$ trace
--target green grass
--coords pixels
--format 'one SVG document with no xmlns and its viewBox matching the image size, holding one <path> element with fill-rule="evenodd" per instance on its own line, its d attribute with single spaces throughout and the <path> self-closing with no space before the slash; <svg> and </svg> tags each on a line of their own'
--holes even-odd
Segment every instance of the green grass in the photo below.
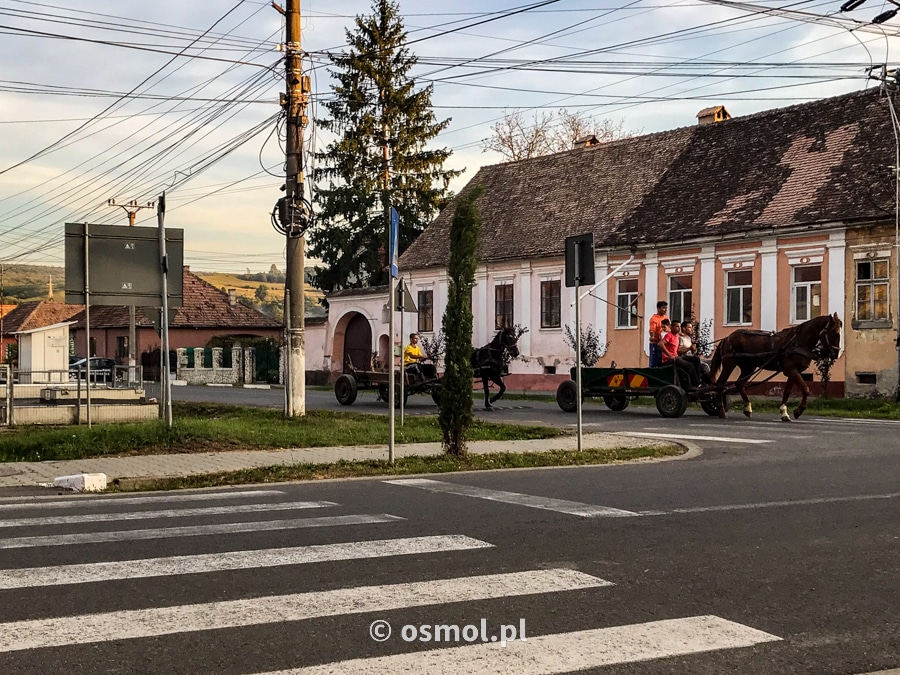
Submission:
<svg viewBox="0 0 900 675">
<path fill-rule="evenodd" d="M 266 467 L 177 478 L 121 481 L 111 487 L 111 491 L 141 490 L 168 490 L 307 480 L 318 480 L 349 477 L 388 476 L 441 473 L 462 471 L 606 464 L 650 458 L 682 455 L 685 449 L 679 446 L 598 449 L 586 449 L 582 451 L 548 451 L 544 452 L 472 454 L 462 459 L 447 455 L 423 457 L 419 456 L 398 458 L 393 465 L 383 460 L 361 461 L 357 462 L 343 461 L 331 464 L 302 464 Z"/>
<path fill-rule="evenodd" d="M 14 427 L 0 432 L 0 461 L 27 461 L 60 460 L 119 455 L 139 455 L 281 448 L 388 444 L 388 415 L 368 415 L 339 412 L 313 411 L 299 419 L 285 419 L 280 410 L 205 403 L 176 402 L 174 406 L 174 425 L 170 432 L 158 421 L 67 427 Z M 508 440 L 549 438 L 564 435 L 563 431 L 547 427 L 476 422 L 471 429 L 470 440 Z M 436 416 L 411 416 L 406 418 L 404 426 L 396 425 L 395 437 L 396 443 L 440 442 L 441 433 Z"/>
</svg>

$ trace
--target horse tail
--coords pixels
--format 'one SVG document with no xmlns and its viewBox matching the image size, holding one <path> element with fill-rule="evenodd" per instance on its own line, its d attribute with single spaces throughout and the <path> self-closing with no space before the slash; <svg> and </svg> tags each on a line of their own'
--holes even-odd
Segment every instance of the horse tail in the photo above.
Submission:
<svg viewBox="0 0 900 675">
<path fill-rule="evenodd" d="M 720 368 L 721 368 L 723 356 L 722 357 L 723 345 L 725 343 L 720 343 L 716 348 L 709 366 L 710 370 L 709 376 L 711 381 L 714 381 Z"/>
</svg>

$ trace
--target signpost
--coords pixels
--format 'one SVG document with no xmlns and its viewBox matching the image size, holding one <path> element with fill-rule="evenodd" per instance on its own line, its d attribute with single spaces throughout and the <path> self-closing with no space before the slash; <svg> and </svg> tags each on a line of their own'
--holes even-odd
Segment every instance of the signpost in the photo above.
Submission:
<svg viewBox="0 0 900 675">
<path fill-rule="evenodd" d="M 593 285 L 595 279 L 593 233 L 565 238 L 565 260 L 566 264 L 565 277 L 566 286 L 575 288 L 576 376 L 577 438 L 577 451 L 582 452 L 582 372 L 581 349 L 581 330 L 580 309 L 581 301 L 579 290 L 582 285 Z"/>
</svg>

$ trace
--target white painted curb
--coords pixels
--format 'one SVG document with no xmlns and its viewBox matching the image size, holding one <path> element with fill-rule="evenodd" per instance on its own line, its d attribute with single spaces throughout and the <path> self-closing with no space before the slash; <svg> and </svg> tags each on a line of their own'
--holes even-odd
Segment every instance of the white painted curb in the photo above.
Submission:
<svg viewBox="0 0 900 675">
<path fill-rule="evenodd" d="M 89 492 L 106 490 L 107 484 L 107 476 L 103 473 L 94 473 L 90 474 L 80 474 L 58 477 L 54 479 L 52 486 L 72 490 L 78 492 Z"/>
</svg>

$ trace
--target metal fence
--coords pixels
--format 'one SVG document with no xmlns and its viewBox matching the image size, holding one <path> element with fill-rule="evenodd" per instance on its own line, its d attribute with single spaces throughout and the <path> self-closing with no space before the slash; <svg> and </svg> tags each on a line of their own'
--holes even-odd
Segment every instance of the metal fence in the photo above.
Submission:
<svg viewBox="0 0 900 675">
<path fill-rule="evenodd" d="M 46 425 L 64 425 L 157 419 L 160 410 L 155 400 L 147 399 L 140 367 L 117 366 L 105 369 L 92 369 L 89 375 L 83 367 L 66 370 L 22 370 L 0 365 L 0 425 L 6 426 L 35 424 Z"/>
</svg>

